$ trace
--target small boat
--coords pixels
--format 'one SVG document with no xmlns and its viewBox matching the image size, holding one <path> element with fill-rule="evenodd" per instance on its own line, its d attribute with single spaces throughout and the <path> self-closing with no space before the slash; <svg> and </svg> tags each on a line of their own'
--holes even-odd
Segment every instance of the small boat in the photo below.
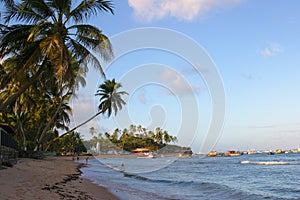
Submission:
<svg viewBox="0 0 300 200">
<path fill-rule="evenodd" d="M 149 153 L 145 153 L 142 155 L 136 158 L 145 158 L 150 159 L 151 158 L 155 158 L 154 154 L 151 152 Z"/>
<path fill-rule="evenodd" d="M 280 149 L 278 149 L 274 152 L 276 152 L 276 154 L 280 154 L 285 153 Z"/>
<path fill-rule="evenodd" d="M 218 155 L 216 151 L 212 151 L 208 153 L 207 156 L 210 157 L 214 157 L 218 156 Z"/>
<path fill-rule="evenodd" d="M 299 153 L 300 151 L 299 147 L 298 149 L 294 149 L 293 148 L 292 153 Z"/>
<path fill-rule="evenodd" d="M 240 156 L 241 154 L 241 153 L 237 151 L 231 150 L 232 151 L 228 151 L 226 154 L 226 156 Z"/>
<path fill-rule="evenodd" d="M 251 149 L 247 151 L 247 153 L 248 155 L 255 154 L 258 152 L 253 149 Z"/>
</svg>

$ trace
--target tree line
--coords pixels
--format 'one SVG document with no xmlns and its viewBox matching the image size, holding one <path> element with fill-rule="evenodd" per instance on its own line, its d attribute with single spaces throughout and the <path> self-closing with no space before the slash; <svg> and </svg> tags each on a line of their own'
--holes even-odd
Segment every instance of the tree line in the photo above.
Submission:
<svg viewBox="0 0 300 200">
<path fill-rule="evenodd" d="M 121 85 L 114 80 L 107 80 L 103 71 L 101 63 L 109 61 L 113 58 L 112 46 L 107 36 L 97 27 L 91 25 L 87 22 L 91 17 L 103 12 L 114 14 L 112 1 L 100 0 L 84 0 L 80 1 L 70 0 L 23 0 L 19 1 L 9 0 L 0 0 L 3 5 L 3 10 L 1 14 L 0 39 L 0 122 L 9 124 L 15 131 L 15 139 L 19 141 L 20 149 L 25 150 L 32 148 L 36 150 L 48 150 L 51 146 L 52 142 L 60 140 L 62 136 L 66 136 L 70 134 L 76 135 L 75 131 L 79 126 L 70 129 L 69 125 L 72 112 L 70 100 L 76 96 L 79 87 L 84 87 L 86 83 L 86 75 L 90 66 L 98 69 L 104 81 L 99 87 L 96 94 L 100 99 L 97 113 L 80 125 L 84 124 L 100 114 L 110 115 L 117 112 L 125 103 L 121 97 L 127 92 L 118 92 Z M 58 134 L 65 130 L 63 135 Z"/>
<path fill-rule="evenodd" d="M 168 144 L 177 142 L 177 137 L 169 134 L 167 130 L 164 130 L 159 127 L 155 128 L 153 131 L 139 125 L 138 126 L 134 125 L 131 125 L 127 128 L 121 129 L 117 128 L 112 132 L 99 133 L 97 138 L 95 135 L 89 142 L 86 142 L 87 146 L 91 147 L 96 145 L 97 142 L 100 142 L 102 151 L 107 151 L 111 149 L 116 149 L 116 146 L 120 150 L 131 152 L 133 150 L 137 148 L 146 148 L 152 151 L 156 151 L 164 147 Z M 89 131 L 93 135 L 96 131 L 92 126 Z M 108 143 L 107 140 L 111 142 L 112 143 Z"/>
</svg>

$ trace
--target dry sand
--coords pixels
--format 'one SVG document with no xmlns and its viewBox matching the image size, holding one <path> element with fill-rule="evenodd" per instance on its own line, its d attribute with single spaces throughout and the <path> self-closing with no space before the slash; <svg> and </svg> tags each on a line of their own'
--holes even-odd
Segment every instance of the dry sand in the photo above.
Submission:
<svg viewBox="0 0 300 200">
<path fill-rule="evenodd" d="M 92 183 L 88 180 L 79 177 L 80 173 L 79 169 L 82 164 L 72 161 L 71 158 L 55 157 L 47 157 L 42 160 L 24 159 L 19 159 L 17 165 L 10 168 L 0 170 L 0 200 L 13 199 L 22 199 L 26 200 L 39 199 L 44 200 L 51 199 L 77 199 L 88 200 L 93 199 L 98 200 L 117 200 L 117 198 L 106 189 Z"/>
</svg>

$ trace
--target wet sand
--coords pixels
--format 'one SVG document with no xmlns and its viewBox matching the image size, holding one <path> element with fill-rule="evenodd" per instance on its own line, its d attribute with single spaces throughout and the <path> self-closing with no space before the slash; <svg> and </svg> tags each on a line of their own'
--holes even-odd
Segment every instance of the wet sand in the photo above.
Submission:
<svg viewBox="0 0 300 200">
<path fill-rule="evenodd" d="M 1 169 L 0 172 L 0 196 L 2 200 L 11 199 L 23 199 L 27 200 L 38 199 L 44 200 L 57 199 L 66 199 L 93 200 L 91 199 L 100 200 L 115 200 L 119 199 L 106 189 L 92 183 L 86 179 L 80 178 L 80 167 L 85 167 L 81 163 L 73 161 L 72 162 L 70 157 L 47 157 L 42 160 L 27 159 L 25 158 L 19 159 L 17 164 L 11 168 Z"/>
</svg>

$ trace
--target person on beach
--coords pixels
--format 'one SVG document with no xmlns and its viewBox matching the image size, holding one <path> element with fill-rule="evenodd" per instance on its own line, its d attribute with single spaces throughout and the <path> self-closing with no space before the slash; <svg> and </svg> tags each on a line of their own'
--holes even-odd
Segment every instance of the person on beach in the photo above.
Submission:
<svg viewBox="0 0 300 200">
<path fill-rule="evenodd" d="M 88 162 L 89 157 L 86 157 L 86 164 L 87 166 Z"/>
</svg>

